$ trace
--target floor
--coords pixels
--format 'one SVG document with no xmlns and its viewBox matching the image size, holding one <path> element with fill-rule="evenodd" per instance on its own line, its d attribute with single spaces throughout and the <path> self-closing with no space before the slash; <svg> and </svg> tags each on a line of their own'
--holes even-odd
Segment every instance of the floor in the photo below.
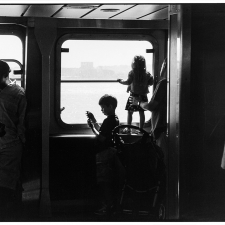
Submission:
<svg viewBox="0 0 225 225">
<path fill-rule="evenodd" d="M 23 192 L 22 202 L 16 204 L 12 202 L 9 206 L 10 210 L 7 216 L 6 222 L 91 222 L 114 221 L 118 222 L 135 221 L 159 221 L 154 214 L 139 216 L 134 218 L 131 214 L 127 213 L 114 213 L 109 219 L 103 216 L 98 216 L 94 214 L 94 211 L 99 208 L 100 208 L 101 204 L 100 193 L 97 193 L 94 197 L 93 194 L 88 197 L 74 200 L 52 200 L 51 202 L 50 213 L 45 213 L 45 215 L 39 211 L 39 203 L 38 199 L 40 193 L 34 191 L 32 192 L 27 192 L 25 195 Z M 193 196 L 193 200 L 188 209 L 180 212 L 180 216 L 179 220 L 172 220 L 178 222 L 225 222 L 225 194 L 221 195 L 223 191 L 219 193 L 208 194 L 206 195 L 204 194 L 200 195 L 199 193 Z M 166 219 L 166 222 L 171 220 Z"/>
<path fill-rule="evenodd" d="M 38 202 L 23 202 L 21 206 L 16 209 L 13 214 L 7 217 L 6 222 L 102 222 L 106 221 L 123 222 L 146 222 L 159 221 L 154 214 L 135 217 L 128 213 L 115 213 L 109 218 L 102 216 L 95 215 L 94 212 L 99 206 L 94 199 L 89 201 L 85 200 L 71 200 L 51 201 L 51 215 L 46 216 L 41 216 L 38 211 L 39 207 Z M 172 220 L 178 222 L 225 222 L 225 203 L 222 198 L 219 200 L 214 198 L 210 199 L 210 197 L 207 202 L 211 202 L 211 204 L 205 204 L 206 202 L 198 202 L 197 200 L 195 206 L 185 212 L 183 212 L 179 220 Z M 171 222 L 171 220 L 165 220 L 165 222 Z"/>
<path fill-rule="evenodd" d="M 158 221 L 154 215 L 141 215 L 137 217 L 133 217 L 131 214 L 126 212 L 122 214 L 117 213 L 113 213 L 110 218 L 103 216 L 95 215 L 94 211 L 97 209 L 92 205 L 86 206 L 77 204 L 73 201 L 59 201 L 57 202 L 53 202 L 52 205 L 52 209 L 51 216 L 47 217 L 43 216 L 40 216 L 36 213 L 30 213 L 30 209 L 26 209 L 27 212 L 24 211 L 23 213 L 16 217 L 8 219 L 7 222 L 112 222 L 110 221 L 119 222 L 135 222 L 135 221 L 139 222 Z"/>
</svg>

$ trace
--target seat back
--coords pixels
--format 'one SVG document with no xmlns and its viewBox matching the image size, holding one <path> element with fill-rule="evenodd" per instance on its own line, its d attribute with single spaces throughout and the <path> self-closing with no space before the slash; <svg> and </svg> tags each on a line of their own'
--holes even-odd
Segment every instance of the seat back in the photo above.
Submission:
<svg viewBox="0 0 225 225">
<path fill-rule="evenodd" d="M 150 148 L 150 145 L 145 143 L 146 144 L 142 143 L 136 142 L 138 143 L 128 144 L 124 144 L 122 148 L 123 160 L 126 172 L 126 184 L 128 185 L 137 191 L 146 191 L 157 184 L 157 165 L 158 161 L 156 152 Z"/>
</svg>

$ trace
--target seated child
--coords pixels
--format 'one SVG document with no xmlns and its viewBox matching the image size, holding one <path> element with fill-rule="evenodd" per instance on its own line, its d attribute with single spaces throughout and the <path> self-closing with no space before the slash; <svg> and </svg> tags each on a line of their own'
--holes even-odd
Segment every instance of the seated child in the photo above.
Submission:
<svg viewBox="0 0 225 225">
<path fill-rule="evenodd" d="M 102 112 L 107 118 L 103 122 L 101 127 L 97 122 L 94 116 L 91 112 L 87 112 L 88 120 L 88 125 L 96 136 L 97 142 L 96 160 L 97 172 L 97 184 L 101 187 L 104 194 L 105 206 L 98 212 L 103 214 L 110 210 L 115 202 L 115 189 L 119 186 L 116 187 L 115 176 L 119 176 L 119 178 L 116 178 L 117 182 L 123 180 L 124 169 L 118 158 L 116 154 L 116 150 L 113 146 L 112 137 L 112 132 L 115 127 L 119 125 L 119 120 L 115 112 L 117 105 L 117 100 L 115 97 L 106 94 L 100 98 L 99 103 Z"/>
</svg>

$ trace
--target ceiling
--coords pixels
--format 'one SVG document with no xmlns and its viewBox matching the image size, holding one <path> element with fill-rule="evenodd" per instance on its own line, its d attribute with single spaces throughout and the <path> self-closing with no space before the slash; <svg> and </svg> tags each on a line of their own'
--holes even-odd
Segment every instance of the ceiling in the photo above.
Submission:
<svg viewBox="0 0 225 225">
<path fill-rule="evenodd" d="M 6 17 L 43 17 L 62 18 L 85 19 L 99 19 L 122 20 L 167 20 L 168 16 L 168 5 L 164 4 L 136 4 L 132 3 L 128 4 L 89 4 L 88 3 L 84 4 L 23 4 L 19 5 L 13 4 L 8 5 L 4 4 L 0 4 L 0 16 Z"/>
</svg>

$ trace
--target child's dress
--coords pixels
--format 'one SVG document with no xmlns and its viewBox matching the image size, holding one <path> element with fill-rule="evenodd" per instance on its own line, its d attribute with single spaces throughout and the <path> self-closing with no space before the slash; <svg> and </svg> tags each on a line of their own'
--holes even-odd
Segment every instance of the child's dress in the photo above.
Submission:
<svg viewBox="0 0 225 225">
<path fill-rule="evenodd" d="M 130 93 L 130 95 L 127 101 L 126 105 L 125 110 L 132 111 L 141 111 L 145 110 L 141 108 L 138 103 L 137 97 L 141 97 L 141 101 L 146 102 L 148 102 L 147 94 L 149 93 L 148 86 L 152 85 L 153 83 L 153 76 L 148 72 L 146 72 L 142 80 L 140 81 L 139 82 L 136 78 L 135 80 L 135 75 L 133 71 L 130 71 L 128 75 L 128 79 L 125 81 L 121 81 L 121 84 L 128 85 L 127 93 L 129 89 Z M 132 96 L 133 97 L 133 101 L 130 101 L 130 97 Z"/>
</svg>

